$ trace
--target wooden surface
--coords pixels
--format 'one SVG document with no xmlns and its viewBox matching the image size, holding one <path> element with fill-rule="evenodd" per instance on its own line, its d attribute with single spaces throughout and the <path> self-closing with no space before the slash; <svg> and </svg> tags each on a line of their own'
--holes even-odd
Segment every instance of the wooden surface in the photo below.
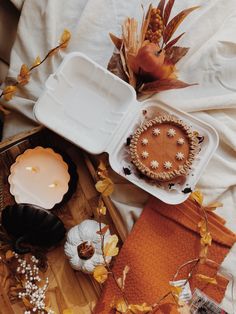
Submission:
<svg viewBox="0 0 236 314">
<path fill-rule="evenodd" d="M 6 191 L 10 191 L 7 181 L 10 166 L 14 161 L 16 157 L 28 148 L 37 146 L 52 147 L 56 147 L 68 154 L 76 166 L 79 179 L 77 184 L 76 191 L 68 202 L 64 205 L 57 209 L 57 213 L 63 221 L 67 229 L 79 223 L 87 218 L 96 218 L 96 210 L 98 195 L 93 183 L 97 180 L 96 173 L 93 164 L 88 156 L 78 148 L 64 140 L 60 137 L 45 129 L 38 128 L 30 132 L 19 135 L 0 144 L 0 165 L 2 180 Z M 50 306 L 56 313 L 60 314 L 67 308 L 72 309 L 74 314 L 87 314 L 92 313 L 92 310 L 101 292 L 101 287 L 95 282 L 91 276 L 73 270 L 65 257 L 63 250 L 63 242 L 61 245 L 51 251 L 47 254 L 48 262 L 48 268 L 45 274 L 49 279 L 50 283 L 47 294 Z M 23 313 L 24 308 L 20 302 L 14 304 L 10 304 L 7 293 L 10 286 L 7 267 L 0 262 L 0 314 Z M 116 233 L 120 236 L 121 242 L 126 238 L 127 231 L 124 227 L 120 216 L 108 197 L 104 201 L 109 211 L 106 222 L 111 226 L 111 231 Z M 4 206 L 14 201 L 9 193 L 4 196 Z"/>
</svg>

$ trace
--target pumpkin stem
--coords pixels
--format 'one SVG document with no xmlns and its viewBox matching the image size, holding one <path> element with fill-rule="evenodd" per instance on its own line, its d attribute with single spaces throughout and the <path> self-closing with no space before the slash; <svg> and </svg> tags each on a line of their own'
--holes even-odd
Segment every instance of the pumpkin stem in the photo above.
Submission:
<svg viewBox="0 0 236 314">
<path fill-rule="evenodd" d="M 84 242 L 77 246 L 77 248 L 78 256 L 81 257 L 79 258 L 83 260 L 87 260 L 89 259 L 94 255 L 95 251 L 95 250 L 92 244 L 87 242 L 88 241 Z"/>
</svg>

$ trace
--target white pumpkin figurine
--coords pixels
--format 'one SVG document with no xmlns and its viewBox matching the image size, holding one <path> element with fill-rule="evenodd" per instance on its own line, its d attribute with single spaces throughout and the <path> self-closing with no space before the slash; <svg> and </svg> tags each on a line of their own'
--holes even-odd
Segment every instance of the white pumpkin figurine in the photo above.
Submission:
<svg viewBox="0 0 236 314">
<path fill-rule="evenodd" d="M 102 255 L 101 244 L 101 236 L 96 233 L 99 229 L 99 223 L 94 220 L 85 220 L 81 223 L 71 228 L 68 232 L 67 236 L 67 240 L 65 244 L 64 249 L 66 255 L 69 259 L 70 264 L 74 269 L 82 271 L 86 273 L 92 273 L 97 265 L 104 264 L 104 260 Z M 104 246 L 110 237 L 110 232 L 111 231 L 107 230 L 104 236 Z M 111 260 L 111 257 L 106 257 L 106 261 L 108 264 Z M 102 224 L 102 228 L 106 225 Z"/>
</svg>

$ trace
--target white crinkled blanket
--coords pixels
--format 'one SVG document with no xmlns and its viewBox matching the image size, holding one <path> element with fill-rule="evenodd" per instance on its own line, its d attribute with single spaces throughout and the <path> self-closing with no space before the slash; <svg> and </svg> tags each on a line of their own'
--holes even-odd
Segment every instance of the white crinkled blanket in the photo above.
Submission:
<svg viewBox="0 0 236 314">
<path fill-rule="evenodd" d="M 161 93 L 154 97 L 191 113 L 215 127 L 220 137 L 220 145 L 217 151 L 199 182 L 198 186 L 206 196 L 206 202 L 217 200 L 224 202 L 224 207 L 216 211 L 227 220 L 227 226 L 236 232 L 236 31 L 236 0 L 176 0 L 172 15 L 189 6 L 201 5 L 200 9 L 193 12 L 184 22 L 178 32 L 186 31 L 185 36 L 180 40 L 180 45 L 191 47 L 189 52 L 178 65 L 179 75 L 185 82 L 197 82 L 198 85 L 180 90 L 174 90 Z M 15 97 L 8 105 L 34 120 L 32 109 L 35 101 L 40 95 L 46 78 L 57 68 L 66 53 L 72 51 L 81 51 L 105 67 L 113 51 L 113 46 L 109 39 L 108 32 L 119 34 L 121 29 L 120 25 L 126 16 L 142 17 L 141 2 L 145 6 L 151 1 L 143 0 L 70 0 L 66 1 L 50 0 L 11 0 L 15 5 L 22 10 L 16 40 L 12 51 L 9 76 L 16 76 L 22 63 L 31 64 L 35 57 L 39 55 L 43 56 L 55 45 L 65 27 L 72 32 L 72 40 L 67 50 L 50 59 L 37 71 L 32 76 L 30 83 L 26 85 L 20 97 Z M 116 190 L 112 198 L 120 211 L 128 228 L 132 227 L 135 216 L 137 219 L 147 195 L 128 183 L 121 182 L 116 178 Z M 234 274 L 236 281 L 236 245 L 223 263 L 227 271 Z M 231 301 L 231 286 L 229 285 L 222 305 L 229 313 L 233 312 Z M 158 1 L 152 1 L 155 5 Z"/>
</svg>

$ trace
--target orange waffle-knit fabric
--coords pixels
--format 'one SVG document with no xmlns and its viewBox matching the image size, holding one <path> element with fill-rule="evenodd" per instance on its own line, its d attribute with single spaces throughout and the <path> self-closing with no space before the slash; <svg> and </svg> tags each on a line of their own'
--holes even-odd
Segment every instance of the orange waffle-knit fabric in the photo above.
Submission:
<svg viewBox="0 0 236 314">
<path fill-rule="evenodd" d="M 122 271 L 126 265 L 130 266 L 130 270 L 127 276 L 125 288 L 126 294 L 130 304 L 140 304 L 144 302 L 149 304 L 153 304 L 170 290 L 169 282 L 173 277 L 179 267 L 186 262 L 199 257 L 200 245 L 200 239 L 198 227 L 198 223 L 202 218 L 199 206 L 190 199 L 179 205 L 169 205 L 164 203 L 159 200 L 152 198 L 145 207 L 139 219 L 124 244 L 119 255 L 116 260 L 113 269 L 117 277 L 122 277 Z M 236 241 L 236 235 L 225 227 L 223 219 L 213 213 L 208 214 L 209 229 L 213 238 L 212 246 L 209 249 L 208 258 L 214 261 L 218 264 L 221 264 L 231 247 Z M 218 267 L 214 264 L 206 264 L 202 265 L 198 264 L 196 268 L 195 272 L 216 278 L 218 285 L 207 284 L 199 281 L 193 276 L 190 282 L 191 289 L 198 288 L 205 292 L 206 294 L 218 302 L 222 301 L 228 281 L 224 277 L 217 275 Z M 107 314 L 112 313 L 110 306 L 114 299 L 120 298 L 120 293 L 115 284 L 112 278 L 109 278 L 104 288 L 103 294 L 95 309 L 95 314 Z M 171 296 L 164 300 L 156 313 L 178 313 L 175 305 Z M 176 280 L 185 279 L 190 270 L 191 266 L 183 269 Z"/>
</svg>

